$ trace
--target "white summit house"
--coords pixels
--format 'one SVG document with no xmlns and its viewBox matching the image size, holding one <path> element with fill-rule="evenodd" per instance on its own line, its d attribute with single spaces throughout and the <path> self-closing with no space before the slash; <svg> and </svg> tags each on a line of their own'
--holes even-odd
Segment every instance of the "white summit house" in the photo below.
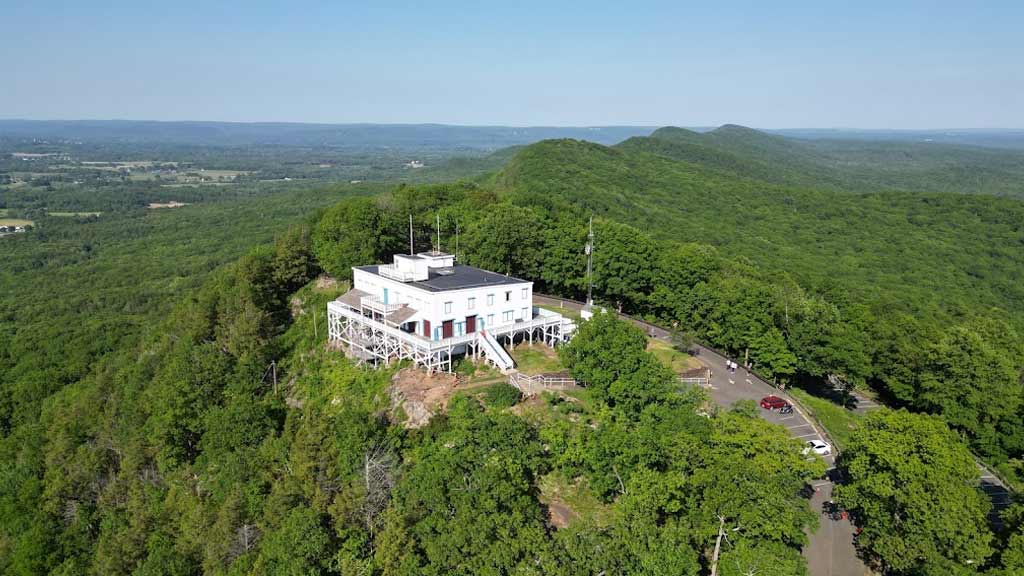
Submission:
<svg viewBox="0 0 1024 576">
<path fill-rule="evenodd" d="M 519 341 L 539 341 L 553 347 L 570 339 L 576 326 L 569 318 L 533 305 L 533 282 L 457 263 L 453 255 L 437 251 L 415 254 L 395 254 L 393 264 L 353 266 L 353 288 L 328 304 L 329 340 L 346 344 L 350 354 L 367 361 L 382 361 L 386 364 L 393 360 L 408 359 L 429 371 L 451 371 L 453 355 L 482 356 L 503 371 L 514 368 L 514 362 L 501 344 Z"/>
</svg>

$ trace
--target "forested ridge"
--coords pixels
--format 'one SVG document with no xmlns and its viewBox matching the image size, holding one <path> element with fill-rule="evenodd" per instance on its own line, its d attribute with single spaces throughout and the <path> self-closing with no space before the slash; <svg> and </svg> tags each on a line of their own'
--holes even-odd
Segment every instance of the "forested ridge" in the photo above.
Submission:
<svg viewBox="0 0 1024 576">
<path fill-rule="evenodd" d="M 849 386 L 875 388 L 902 410 L 874 414 L 854 435 L 839 466 L 852 480 L 840 499 L 860 516 L 865 555 L 900 574 L 1014 574 L 1024 568 L 1024 512 L 1012 506 L 998 534 L 984 520 L 989 505 L 977 490 L 969 447 L 1010 475 L 1019 474 L 1024 446 L 1019 295 L 1022 208 L 1017 200 L 936 193 L 825 191 L 743 171 L 729 158 L 683 161 L 647 151 L 555 140 L 520 149 L 501 173 L 475 184 L 401 186 L 377 196 L 347 199 L 317 214 L 323 198 L 310 197 L 310 218 L 235 262 L 206 273 L 222 259 L 198 259 L 176 282 L 206 278 L 201 287 L 162 290 L 180 301 L 134 323 L 128 338 L 115 318 L 134 311 L 91 300 L 121 268 L 93 269 L 96 279 L 50 322 L 16 330 L 20 302 L 45 314 L 46 285 L 39 280 L 6 298 L 0 376 L 5 396 L 0 487 L 0 568 L 11 574 L 599 574 L 707 574 L 719 530 L 728 530 L 718 574 L 802 575 L 804 532 L 818 524 L 801 493 L 824 469 L 782 430 L 759 419 L 754 405 L 718 411 L 697 390 L 677 389 L 674 375 L 645 350 L 644 334 L 606 314 L 583 325 L 560 359 L 588 388 L 577 398 L 546 397 L 538 405 L 510 405 L 499 395 L 460 395 L 424 429 L 406 430 L 388 398 L 389 371 L 357 368 L 325 343 L 313 320 L 340 288 L 313 280 L 321 271 L 343 281 L 351 265 L 384 260 L 404 247 L 411 213 L 419 247 L 430 245 L 436 215 L 446 232 L 460 224 L 460 261 L 533 279 L 537 290 L 579 298 L 586 292 L 584 246 L 589 216 L 595 215 L 595 296 L 604 305 L 659 321 L 743 357 L 768 377 L 795 385 L 837 376 Z M 538 486 L 551 477 L 566 479 L 591 501 L 592 510 L 561 529 L 551 525 Z M 89 254 L 56 247 L 44 259 L 19 237 L 17 270 L 26 274 L 50 261 L 60 283 L 60 266 L 89 260 Z M 104 313 L 66 335 L 57 320 L 77 318 L 82 305 Z M 166 257 L 128 251 L 123 265 L 153 264 Z M 238 249 L 246 239 L 233 236 L 224 252 Z M 127 285 L 110 299 L 133 294 Z"/>
<path fill-rule="evenodd" d="M 984 455 L 1019 471 L 1024 435 L 1021 389 L 1024 267 L 1024 204 L 1017 200 L 957 194 L 895 192 L 858 194 L 787 187 L 688 162 L 577 141 L 550 141 L 524 149 L 494 180 L 512 203 L 542 205 L 552 213 L 565 212 L 571 205 L 651 233 L 622 241 L 622 249 L 639 254 L 632 268 L 614 270 L 617 292 L 605 294 L 627 310 L 678 324 L 740 356 L 756 341 L 777 330 L 793 377 L 837 375 L 853 386 L 871 386 L 899 406 L 948 415 Z M 710 293 L 681 290 L 678 280 L 658 287 L 650 261 L 683 261 L 671 252 L 675 242 L 710 244 L 719 257 L 757 264 L 756 283 L 746 280 L 726 286 L 696 285 Z M 995 396 L 1005 400 L 999 408 L 990 410 L 987 402 Z M 745 324 L 740 320 L 757 311 L 756 319 Z M 779 371 L 761 363 L 770 375 Z"/>
<path fill-rule="evenodd" d="M 704 133 L 673 127 L 660 128 L 647 137 L 634 137 L 614 146 L 618 149 L 644 151 L 672 159 L 692 162 L 775 183 L 860 193 L 881 191 L 946 192 L 1011 196 L 1019 198 L 1023 196 L 1024 156 L 1021 152 L 979 147 L 939 145 L 922 142 L 894 142 L 831 140 L 798 140 L 769 134 L 737 125 L 726 125 Z"/>
</svg>

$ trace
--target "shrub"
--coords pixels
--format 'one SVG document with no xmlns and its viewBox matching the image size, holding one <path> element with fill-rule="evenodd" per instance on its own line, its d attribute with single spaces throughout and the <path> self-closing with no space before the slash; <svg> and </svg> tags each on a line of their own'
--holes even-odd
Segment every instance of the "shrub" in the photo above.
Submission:
<svg viewBox="0 0 1024 576">
<path fill-rule="evenodd" d="M 521 398 L 521 393 L 518 389 L 511 385 L 506 383 L 499 383 L 488 388 L 484 396 L 487 405 L 497 408 L 505 408 L 510 407 L 518 403 Z"/>
</svg>

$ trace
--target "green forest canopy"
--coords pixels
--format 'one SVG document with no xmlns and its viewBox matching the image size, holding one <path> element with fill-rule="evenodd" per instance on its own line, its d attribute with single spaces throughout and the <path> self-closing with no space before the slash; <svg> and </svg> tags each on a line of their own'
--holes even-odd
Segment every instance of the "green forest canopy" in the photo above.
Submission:
<svg viewBox="0 0 1024 576">
<path fill-rule="evenodd" d="M 838 374 L 854 385 L 873 386 L 901 406 L 938 415 L 926 427 L 902 412 L 884 425 L 905 442 L 927 427 L 934 448 L 963 456 L 960 438 L 1008 472 L 1021 469 L 1022 437 L 1019 265 L 1020 205 L 1014 200 L 935 193 L 823 191 L 642 151 L 557 140 L 525 148 L 498 175 L 485 183 L 400 188 L 372 200 L 346 200 L 210 276 L 195 290 L 210 269 L 337 197 L 283 194 L 211 208 L 207 220 L 192 207 L 171 215 L 130 213 L 129 220 L 52 222 L 41 235 L 17 238 L 3 282 L 0 382 L 4 393 L 0 517 L 0 565 L 6 574 L 375 573 L 702 573 L 721 521 L 742 529 L 723 553 L 722 574 L 801 574 L 803 530 L 816 522 L 798 491 L 820 471 L 782 431 L 741 410 L 702 417 L 700 394 L 677 394 L 630 326 L 604 319 L 587 326 L 562 355 L 574 374 L 591 382 L 581 412 L 554 410 L 538 423 L 467 397 L 421 431 L 404 431 L 388 413 L 387 373 L 358 369 L 313 338 L 311 314 L 335 294 L 308 284 L 320 268 L 342 277 L 356 258 L 341 245 L 365 251 L 358 259 L 382 260 L 404 245 L 407 214 L 415 214 L 417 243 L 428 246 L 434 213 L 464 230 L 459 257 L 467 262 L 529 277 L 544 291 L 579 297 L 585 290 L 582 247 L 588 215 L 596 213 L 596 295 L 602 302 L 679 327 L 733 353 L 747 351 L 767 376 L 796 382 Z M 979 558 L 965 570 L 1009 574 L 1021 568 L 1022 513 L 1011 508 L 999 546 L 985 547 L 993 536 L 970 514 L 922 526 L 924 538 L 953 530 Z M 537 496 L 538 478 L 552 474 L 572 479 L 602 504 L 606 513 L 554 531 Z M 881 548 L 867 550 L 905 573 L 927 569 L 941 574 L 951 554 L 939 548 L 926 566 L 904 564 Z M 277 359 L 284 388 L 278 395 L 263 376 L 270 359 Z M 933 487 L 963 483 L 957 474 L 935 475 Z M 853 451 L 869 456 L 877 448 L 855 437 Z M 184 229 L 198 244 L 170 249 Z M 884 522 L 864 512 L 865 525 L 886 534 Z M 58 307 L 45 306 L 63 287 L 69 299 Z M 367 480 L 367 463 L 389 473 Z M 985 242 L 991 234 L 1011 247 Z"/>
</svg>

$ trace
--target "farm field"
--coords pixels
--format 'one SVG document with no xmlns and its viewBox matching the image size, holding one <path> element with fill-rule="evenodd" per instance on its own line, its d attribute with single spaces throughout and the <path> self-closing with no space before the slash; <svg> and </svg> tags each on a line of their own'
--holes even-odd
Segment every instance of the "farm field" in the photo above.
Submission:
<svg viewBox="0 0 1024 576">
<path fill-rule="evenodd" d="M 98 211 L 94 212 L 63 212 L 57 211 L 55 212 L 47 212 L 47 215 L 53 217 L 80 217 L 99 216 L 103 213 Z"/>
<path fill-rule="evenodd" d="M 0 218 L 0 226 L 21 226 L 34 225 L 33 221 L 29 220 L 13 218 Z"/>
</svg>

